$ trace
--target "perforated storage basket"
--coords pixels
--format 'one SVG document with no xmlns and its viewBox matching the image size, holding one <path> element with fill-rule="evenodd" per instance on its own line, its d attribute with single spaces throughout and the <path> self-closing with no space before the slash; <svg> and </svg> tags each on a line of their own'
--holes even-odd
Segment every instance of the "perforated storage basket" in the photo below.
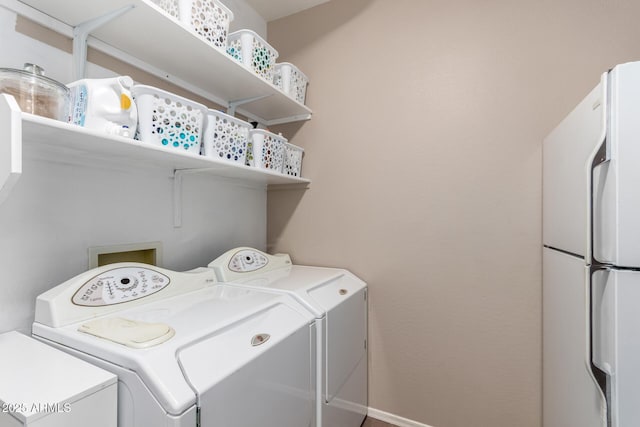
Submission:
<svg viewBox="0 0 640 427">
<path fill-rule="evenodd" d="M 274 74 L 274 84 L 289 96 L 294 99 L 303 104 L 305 103 L 306 91 L 308 83 L 308 79 L 306 75 L 300 71 L 297 67 L 289 63 L 279 63 L 275 65 Z"/>
<path fill-rule="evenodd" d="M 222 50 L 226 49 L 229 24 L 233 19 L 233 13 L 225 6 L 217 0 L 151 0 L 157 5 L 165 11 L 169 15 L 174 17 L 191 30 L 205 39 L 209 43 Z"/>
<path fill-rule="evenodd" d="M 304 149 L 289 143 L 285 143 L 284 162 L 283 174 L 297 177 L 301 177 L 301 169 L 304 151 Z"/>
<path fill-rule="evenodd" d="M 228 35 L 228 42 L 227 53 L 232 57 L 253 71 L 258 75 L 269 82 L 273 82 L 275 62 L 278 56 L 278 52 L 256 33 L 250 30 L 239 30 Z"/>
<path fill-rule="evenodd" d="M 169 15 L 180 21 L 180 9 L 179 0 L 150 0 L 155 4 L 165 11 Z"/>
<path fill-rule="evenodd" d="M 236 163 L 245 164 L 249 134 L 252 126 L 246 122 L 216 110 L 209 110 L 207 116 L 202 145 L 202 154 L 208 157 L 216 158 Z"/>
<path fill-rule="evenodd" d="M 261 129 L 252 129 L 250 132 L 250 146 L 247 157 L 247 165 L 278 172 L 282 172 L 284 165 L 284 161 L 285 145 L 287 142 L 286 138 Z"/>
<path fill-rule="evenodd" d="M 199 155 L 204 118 L 208 109 L 203 105 L 171 93 L 150 86 L 140 85 L 134 85 L 131 91 L 138 110 L 138 132 L 135 138 L 144 142 L 188 152 L 194 154 Z"/>
</svg>

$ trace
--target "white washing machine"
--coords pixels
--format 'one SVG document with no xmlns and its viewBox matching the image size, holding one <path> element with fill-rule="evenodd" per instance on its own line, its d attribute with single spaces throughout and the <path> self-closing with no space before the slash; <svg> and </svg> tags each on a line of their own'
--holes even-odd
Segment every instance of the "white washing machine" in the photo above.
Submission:
<svg viewBox="0 0 640 427">
<path fill-rule="evenodd" d="M 303 306 L 290 296 L 235 287 L 218 283 L 212 270 L 203 268 L 190 272 L 180 273 L 138 263 L 121 263 L 101 267 L 84 273 L 38 296 L 32 335 L 46 342 L 118 375 L 118 427 L 250 427 L 314 427 L 316 421 L 315 348 L 316 342 L 315 319 Z"/>
<path fill-rule="evenodd" d="M 269 255 L 255 249 L 243 247 L 226 252 L 208 265 L 216 272 L 218 280 L 248 289 L 261 290 L 274 290 L 295 298 L 315 316 L 317 333 L 317 392 L 319 397 L 317 401 L 317 425 L 324 427 L 359 427 L 367 413 L 367 284 L 345 269 L 325 268 L 293 265 L 288 255 Z"/>
</svg>

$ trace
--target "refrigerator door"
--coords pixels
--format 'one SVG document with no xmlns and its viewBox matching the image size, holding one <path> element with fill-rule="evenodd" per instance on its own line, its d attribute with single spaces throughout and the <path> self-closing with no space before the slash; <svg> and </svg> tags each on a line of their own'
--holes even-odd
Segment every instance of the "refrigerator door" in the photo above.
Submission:
<svg viewBox="0 0 640 427">
<path fill-rule="evenodd" d="M 544 247 L 543 255 L 543 427 L 606 427 L 606 402 L 590 372 L 590 356 L 588 336 L 589 330 L 589 317 L 587 283 L 587 268 L 581 258 Z"/>
<path fill-rule="evenodd" d="M 603 141 L 605 132 L 605 85 L 602 81 L 543 141 L 543 241 L 544 245 L 586 257 L 587 239 L 587 203 L 589 171 L 586 166 L 591 155 Z"/>
<path fill-rule="evenodd" d="M 609 121 L 607 137 L 610 161 L 599 165 L 594 172 L 594 256 L 598 261 L 624 267 L 640 267 L 640 97 L 640 61 L 616 66 L 610 73 L 609 82 Z"/>
<path fill-rule="evenodd" d="M 637 401 L 640 394 L 640 339 L 638 335 L 640 328 L 640 311 L 637 306 L 640 299 L 640 271 L 620 270 L 612 270 L 594 273 L 593 298 L 593 326 L 594 364 L 608 374 L 608 389 L 612 427 L 639 426 L 640 414 L 640 406 Z"/>
</svg>

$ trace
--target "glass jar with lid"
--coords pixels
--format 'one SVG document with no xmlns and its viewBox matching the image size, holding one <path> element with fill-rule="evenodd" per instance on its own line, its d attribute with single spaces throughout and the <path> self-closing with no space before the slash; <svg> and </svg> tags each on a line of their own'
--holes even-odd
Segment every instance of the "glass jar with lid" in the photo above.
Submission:
<svg viewBox="0 0 640 427">
<path fill-rule="evenodd" d="M 42 68 L 34 64 L 26 63 L 23 69 L 0 68 L 0 93 L 5 93 L 14 96 L 22 111 L 67 122 L 69 117 L 70 90 L 65 85 L 45 76 Z"/>
</svg>

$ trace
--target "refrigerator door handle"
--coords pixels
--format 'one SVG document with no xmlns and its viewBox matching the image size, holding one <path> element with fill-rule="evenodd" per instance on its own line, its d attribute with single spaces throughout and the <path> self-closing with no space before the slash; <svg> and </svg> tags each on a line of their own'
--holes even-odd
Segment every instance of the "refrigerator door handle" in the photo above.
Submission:
<svg viewBox="0 0 640 427">
<path fill-rule="evenodd" d="M 586 278 L 585 285 L 585 329 L 587 346 L 586 351 L 586 362 L 589 374 L 601 393 L 604 407 L 602 412 L 606 417 L 606 426 L 611 427 L 611 416 L 610 411 L 611 407 L 608 375 L 594 363 L 594 357 L 601 361 L 603 347 L 595 348 L 595 342 L 602 334 L 594 334 L 594 326 L 602 328 L 601 316 L 596 316 L 594 311 L 596 307 L 594 303 L 594 297 L 597 293 L 593 276 L 609 269 L 607 265 L 598 261 L 594 254 L 594 239 L 595 227 L 594 223 L 595 211 L 595 171 L 597 167 L 611 159 L 610 145 L 607 138 L 607 134 L 610 123 L 610 86 L 609 73 L 604 73 L 601 78 L 604 94 L 603 98 L 604 102 L 602 110 L 604 126 L 599 137 L 599 143 L 586 161 L 587 187 L 587 203 L 586 210 L 587 214 L 586 247 L 586 253 L 585 260 L 589 267 L 589 273 Z"/>
<path fill-rule="evenodd" d="M 595 187 L 595 169 L 600 165 L 609 161 L 611 157 L 610 148 L 607 137 L 607 130 L 609 129 L 610 117 L 609 111 L 610 107 L 609 73 L 604 73 L 601 78 L 604 93 L 602 110 L 604 126 L 598 140 L 601 141 L 596 147 L 589 157 L 585 165 L 587 177 L 586 181 L 587 185 L 586 193 L 587 195 L 586 201 L 587 205 L 585 211 L 587 212 L 586 231 L 586 253 L 585 260 L 590 265 L 597 264 L 594 255 L 594 231 Z"/>
<path fill-rule="evenodd" d="M 610 379 L 611 371 L 611 346 L 605 340 L 612 335 L 610 329 L 612 320 L 607 309 L 610 302 L 607 298 L 606 290 L 608 275 L 610 268 L 606 266 L 591 265 L 587 276 L 585 286 L 585 298 L 586 352 L 586 360 L 587 370 L 592 379 L 597 385 L 602 398 L 603 406 L 601 413 L 606 417 L 606 426 L 611 427 L 611 396 L 610 389 L 611 383 Z"/>
</svg>

